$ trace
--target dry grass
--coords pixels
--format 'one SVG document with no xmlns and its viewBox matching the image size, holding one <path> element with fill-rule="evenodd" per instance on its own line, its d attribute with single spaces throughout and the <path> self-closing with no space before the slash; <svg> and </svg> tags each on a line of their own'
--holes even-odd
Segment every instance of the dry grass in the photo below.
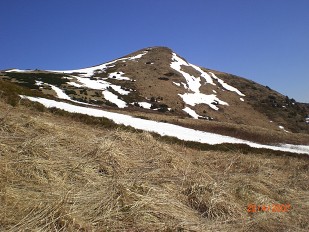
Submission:
<svg viewBox="0 0 309 232">
<path fill-rule="evenodd" d="M 151 112 L 144 110 L 144 113 L 141 109 L 140 111 L 117 109 L 109 109 L 107 110 L 126 114 L 145 119 L 166 122 L 198 130 L 220 134 L 242 139 L 254 142 L 265 144 L 269 144 L 284 143 L 292 144 L 309 145 L 309 134 L 301 133 L 289 133 L 285 132 L 278 127 L 272 128 L 274 127 L 264 128 L 259 126 L 255 126 L 242 124 L 223 122 L 202 120 L 199 120 L 172 115 L 168 113 L 164 114 L 155 112 Z"/>
<path fill-rule="evenodd" d="M 244 154 L 240 152 L 200 151 L 177 145 L 160 142 L 148 133 L 135 133 L 112 129 L 98 129 L 66 117 L 44 112 L 31 111 L 24 106 L 11 107 L 0 100 L 0 205 L 0 231 L 228 231 L 232 230 L 239 231 L 308 231 L 309 200 L 308 173 L 309 160 L 306 158 L 272 155 L 271 151 L 261 154 Z M 262 212 L 251 214 L 247 214 L 247 205 L 253 203 L 258 204 L 289 203 L 293 207 L 289 212 L 283 213 Z"/>
</svg>

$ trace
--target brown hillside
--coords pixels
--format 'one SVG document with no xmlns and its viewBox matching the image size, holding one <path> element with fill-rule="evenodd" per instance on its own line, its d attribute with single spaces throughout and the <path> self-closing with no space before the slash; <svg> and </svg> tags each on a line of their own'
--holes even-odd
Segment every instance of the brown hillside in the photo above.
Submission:
<svg viewBox="0 0 309 232">
<path fill-rule="evenodd" d="M 309 113 L 309 107 L 285 96 L 267 87 L 246 79 L 237 76 L 208 69 L 201 69 L 208 75 L 214 74 L 227 84 L 237 89 L 246 96 L 241 96 L 235 92 L 227 90 L 219 81 L 213 78 L 214 85 L 208 83 L 201 77 L 202 73 L 189 64 L 181 65 L 181 72 L 176 70 L 171 67 L 171 63 L 175 61 L 173 57 L 173 51 L 165 47 L 153 47 L 140 50 L 116 60 L 109 62 L 107 66 L 93 66 L 94 72 L 86 77 L 76 71 L 71 73 L 51 72 L 36 70 L 24 72 L 2 72 L 0 78 L 14 82 L 29 88 L 38 90 L 47 95 L 57 96 L 51 85 L 61 89 L 73 100 L 90 103 L 106 108 L 112 107 L 117 110 L 117 106 L 106 97 L 100 88 L 96 89 L 96 85 L 92 83 L 92 87 L 88 87 L 80 82 L 77 77 L 101 84 L 106 81 L 111 85 L 115 85 L 126 91 L 130 91 L 127 95 L 121 94 L 111 87 L 106 89 L 126 104 L 125 111 L 137 111 L 153 113 L 159 112 L 169 121 L 169 116 L 190 117 L 183 109 L 188 107 L 200 116 L 217 122 L 264 128 L 275 131 L 287 131 L 295 133 L 309 134 L 309 124 L 305 123 L 305 118 Z M 192 90 L 188 89 L 188 85 L 182 71 L 190 75 L 195 79 L 201 78 L 199 91 L 203 94 L 209 96 L 213 96 L 229 105 L 220 104 L 214 100 L 210 103 L 203 103 L 193 106 L 186 103 L 180 95 L 191 94 Z M 151 109 L 143 110 L 137 102 L 146 102 L 152 105 Z M 121 73 L 131 80 L 119 80 L 115 76 Z M 218 111 L 212 108 L 218 106 Z M 184 58 L 177 56 L 186 62 Z M 284 126 L 284 130 L 279 128 Z M 42 82 L 41 86 L 38 82 Z"/>
<path fill-rule="evenodd" d="M 178 145 L 161 142 L 148 133 L 135 133 L 113 128 L 104 129 L 104 124 L 95 126 L 87 125 L 69 117 L 52 114 L 43 108 L 30 104 L 26 106 L 18 104 L 13 108 L 1 98 L 0 106 L 0 231 L 231 231 L 308 231 L 309 197 L 308 183 L 309 179 L 309 159 L 305 156 L 288 156 L 275 154 L 270 151 L 259 153 L 254 152 L 244 153 L 236 150 L 227 152 L 213 151 L 202 151 Z M 271 206 L 281 205 L 290 206 L 286 212 L 274 212 L 276 208 L 267 211 L 247 212 L 250 204 L 261 206 Z"/>
</svg>

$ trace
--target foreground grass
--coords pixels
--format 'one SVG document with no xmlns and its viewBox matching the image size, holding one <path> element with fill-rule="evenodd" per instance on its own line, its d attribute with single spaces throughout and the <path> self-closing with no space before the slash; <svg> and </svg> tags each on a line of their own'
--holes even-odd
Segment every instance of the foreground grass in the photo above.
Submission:
<svg viewBox="0 0 309 232">
<path fill-rule="evenodd" d="M 270 151 L 261 154 L 238 151 L 202 151 L 175 144 L 164 143 L 148 133 L 136 133 L 113 128 L 100 128 L 77 121 L 69 117 L 31 110 L 24 106 L 12 107 L 0 100 L 0 231 L 164 231 L 229 231 L 233 229 L 237 231 L 307 231 L 309 227 L 308 221 L 309 207 L 309 175 L 308 171 L 309 161 L 306 157 L 281 156 L 275 155 Z M 277 203 L 292 205 L 289 212 L 267 212 L 247 213 L 247 204 L 268 205 Z"/>
</svg>

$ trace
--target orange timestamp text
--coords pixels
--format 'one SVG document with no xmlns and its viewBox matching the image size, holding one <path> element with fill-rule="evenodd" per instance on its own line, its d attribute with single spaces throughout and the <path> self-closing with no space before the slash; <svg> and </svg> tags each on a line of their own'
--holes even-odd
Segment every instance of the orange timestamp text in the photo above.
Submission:
<svg viewBox="0 0 309 232">
<path fill-rule="evenodd" d="M 278 204 L 264 205 L 248 204 L 247 211 L 249 213 L 266 212 L 287 212 L 291 209 L 291 205 L 289 204 Z"/>
</svg>

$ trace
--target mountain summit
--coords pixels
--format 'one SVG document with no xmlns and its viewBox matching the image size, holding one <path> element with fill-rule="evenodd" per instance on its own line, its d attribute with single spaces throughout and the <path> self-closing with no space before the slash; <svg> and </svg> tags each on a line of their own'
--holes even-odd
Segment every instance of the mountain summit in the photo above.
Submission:
<svg viewBox="0 0 309 232">
<path fill-rule="evenodd" d="M 121 109 L 125 111 L 163 114 L 167 116 L 190 117 L 199 120 L 210 120 L 220 122 L 240 124 L 293 132 L 309 132 L 306 118 L 309 113 L 309 105 L 298 103 L 292 99 L 257 83 L 237 76 L 201 67 L 190 63 L 167 47 L 152 47 L 140 50 L 118 59 L 92 67 L 74 70 L 59 71 L 53 70 L 26 70 L 12 69 L 1 72 L 0 78 L 11 81 L 42 93 L 50 98 L 56 98 L 76 104 Z"/>
</svg>

